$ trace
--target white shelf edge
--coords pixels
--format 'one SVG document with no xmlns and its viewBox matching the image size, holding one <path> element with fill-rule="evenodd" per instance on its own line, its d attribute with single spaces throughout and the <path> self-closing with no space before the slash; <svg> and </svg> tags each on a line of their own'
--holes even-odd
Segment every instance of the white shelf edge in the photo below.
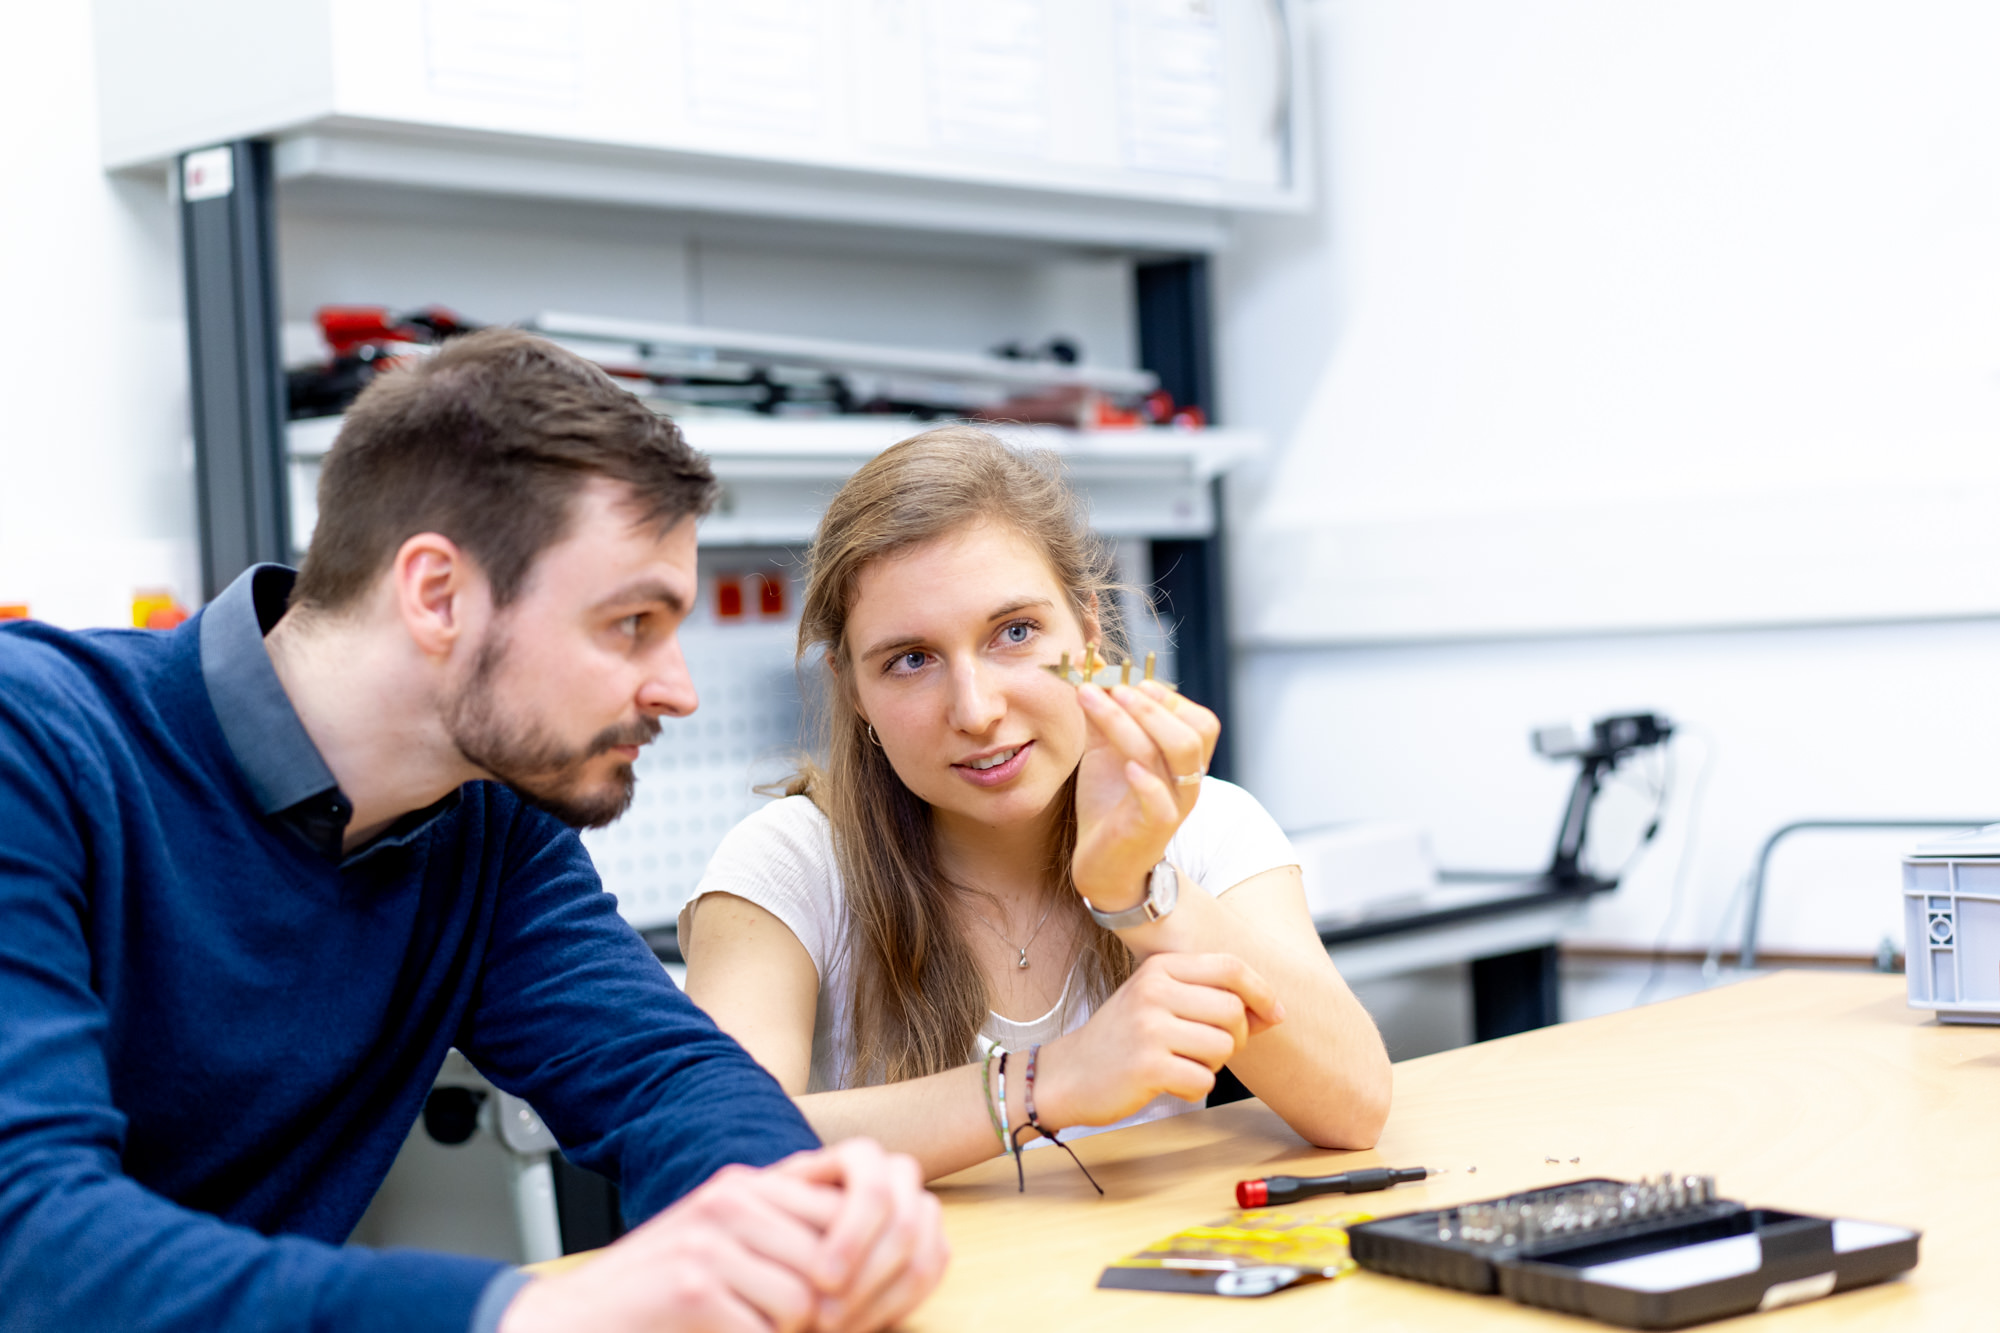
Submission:
<svg viewBox="0 0 2000 1333">
<path fill-rule="evenodd" d="M 940 425 L 884 415 L 797 420 L 692 416 L 675 419 L 690 444 L 721 465 L 737 459 L 831 463 L 850 458 L 865 460 L 898 441 Z M 984 423 L 968 423 L 1020 446 L 1046 448 L 1074 462 L 1143 462 L 1184 463 L 1203 482 L 1262 451 L 1262 432 L 1241 427 L 1208 427 L 1196 430 L 1169 427 L 1084 431 L 1052 426 Z M 331 416 L 293 420 L 288 427 L 288 453 L 293 461 L 317 462 L 331 446 L 343 417 Z"/>
<path fill-rule="evenodd" d="M 726 495 L 722 506 L 701 523 L 699 542 L 704 547 L 804 544 L 812 535 L 825 500 L 854 471 L 891 444 L 928 428 L 926 424 L 895 418 L 840 418 L 824 421 L 762 421 L 696 417 L 681 423 L 691 444 L 708 456 Z M 1213 531 L 1217 519 L 1208 482 L 1262 448 L 1261 433 L 1243 428 L 1170 429 L 1083 432 L 1050 427 L 999 426 L 987 428 L 1012 443 L 1049 449 L 1064 458 L 1075 486 L 1091 507 L 1094 529 L 1107 538 L 1202 537 Z M 297 517 L 295 537 L 309 527 L 310 488 L 305 484 L 333 443 L 341 418 L 329 417 L 292 422 L 287 442 Z"/>
<path fill-rule="evenodd" d="M 709 157 L 664 150 L 612 147 L 470 131 L 409 127 L 354 129 L 327 120 L 277 138 L 275 170 L 280 181 L 314 180 L 507 197 L 529 197 L 680 212 L 755 217 L 889 229 L 1007 237 L 1072 245 L 1208 253 L 1227 248 L 1231 206 L 1061 192 L 1045 189 Z"/>
</svg>

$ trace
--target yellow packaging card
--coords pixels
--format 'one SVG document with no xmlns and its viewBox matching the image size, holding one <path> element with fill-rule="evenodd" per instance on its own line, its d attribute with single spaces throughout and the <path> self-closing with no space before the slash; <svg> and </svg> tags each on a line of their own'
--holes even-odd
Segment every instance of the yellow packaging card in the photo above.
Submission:
<svg viewBox="0 0 2000 1333">
<path fill-rule="evenodd" d="M 1108 1267 L 1100 1277 L 1099 1287 L 1247 1296 L 1262 1295 L 1300 1282 L 1336 1278 L 1355 1269 L 1348 1250 L 1347 1226 L 1371 1219 L 1368 1213 L 1346 1213 L 1330 1217 L 1310 1216 L 1270 1208 L 1238 1211 L 1209 1223 L 1181 1230 Z"/>
</svg>

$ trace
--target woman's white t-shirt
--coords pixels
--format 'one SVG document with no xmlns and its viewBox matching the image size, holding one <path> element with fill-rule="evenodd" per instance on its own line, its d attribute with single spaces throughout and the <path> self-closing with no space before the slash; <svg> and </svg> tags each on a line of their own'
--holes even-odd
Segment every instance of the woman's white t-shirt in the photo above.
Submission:
<svg viewBox="0 0 2000 1333">
<path fill-rule="evenodd" d="M 682 914 L 683 929 L 695 902 L 708 893 L 725 892 L 759 905 L 781 920 L 802 943 L 818 972 L 819 988 L 808 1092 L 836 1090 L 852 1086 L 847 1057 L 852 1048 L 847 953 L 847 912 L 827 817 L 807 796 L 776 799 L 726 834 Z M 1220 779 L 1204 778 L 1198 802 L 1168 845 L 1165 857 L 1212 894 L 1220 894 L 1264 871 L 1298 864 L 1298 859 L 1277 823 L 1247 791 Z M 1047 1015 L 1020 1023 L 990 1012 L 980 1034 L 982 1052 L 994 1044 L 1020 1051 L 1079 1028 L 1091 1016 L 1089 1001 L 1069 996 L 1074 969 L 1061 997 Z M 1119 1128 L 1199 1108 L 1201 1104 L 1163 1095 L 1127 1119 L 1100 1129 Z M 1068 1138 L 1101 1131 L 1081 1126 L 1064 1133 Z"/>
</svg>

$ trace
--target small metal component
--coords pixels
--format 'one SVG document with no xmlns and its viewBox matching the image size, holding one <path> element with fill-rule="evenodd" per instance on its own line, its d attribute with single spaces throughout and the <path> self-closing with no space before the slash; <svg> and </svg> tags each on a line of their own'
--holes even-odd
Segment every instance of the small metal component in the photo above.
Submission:
<svg viewBox="0 0 2000 1333">
<path fill-rule="evenodd" d="M 1475 1165 L 1467 1167 L 1467 1174 L 1477 1174 L 1478 1167 Z"/>
<path fill-rule="evenodd" d="M 1581 1160 L 1580 1156 L 1574 1156 L 1569 1159 L 1570 1164 L 1579 1164 Z"/>
<path fill-rule="evenodd" d="M 1560 1164 L 1559 1159 L 1553 1156 L 1545 1156 L 1545 1164 Z"/>
<path fill-rule="evenodd" d="M 1585 1182 L 1555 1186 L 1483 1202 L 1466 1204 L 1438 1215 L 1439 1239 L 1448 1242 L 1455 1233 L 1461 1242 L 1479 1245 L 1532 1248 L 1547 1240 L 1576 1236 L 1675 1215 L 1712 1204 L 1718 1199 L 1713 1176 L 1663 1174 L 1630 1182 Z"/>
<path fill-rule="evenodd" d="M 1098 645 L 1094 642 L 1087 645 L 1083 658 L 1079 661 L 1073 661 L 1066 649 L 1056 664 L 1045 664 L 1043 668 L 1059 679 L 1074 686 L 1086 684 L 1101 684 L 1097 677 L 1109 671 L 1114 664 L 1101 657 L 1098 652 Z M 1146 655 L 1142 680 L 1155 682 L 1170 692 L 1178 692 L 1173 683 L 1158 678 L 1155 674 L 1156 655 L 1150 652 Z M 1119 683 L 1129 686 L 1132 682 L 1133 659 L 1127 658 L 1119 666 Z"/>
</svg>

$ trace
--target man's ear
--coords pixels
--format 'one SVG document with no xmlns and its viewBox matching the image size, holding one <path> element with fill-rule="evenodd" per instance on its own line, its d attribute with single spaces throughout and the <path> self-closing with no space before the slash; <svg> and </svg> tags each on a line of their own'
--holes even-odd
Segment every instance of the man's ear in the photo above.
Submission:
<svg viewBox="0 0 2000 1333">
<path fill-rule="evenodd" d="M 446 536 L 428 532 L 411 536 L 397 549 L 389 574 L 397 613 L 413 642 L 428 657 L 446 657 L 468 632 L 467 616 L 479 614 L 478 602 L 485 589 L 485 580 L 467 554 Z"/>
</svg>

